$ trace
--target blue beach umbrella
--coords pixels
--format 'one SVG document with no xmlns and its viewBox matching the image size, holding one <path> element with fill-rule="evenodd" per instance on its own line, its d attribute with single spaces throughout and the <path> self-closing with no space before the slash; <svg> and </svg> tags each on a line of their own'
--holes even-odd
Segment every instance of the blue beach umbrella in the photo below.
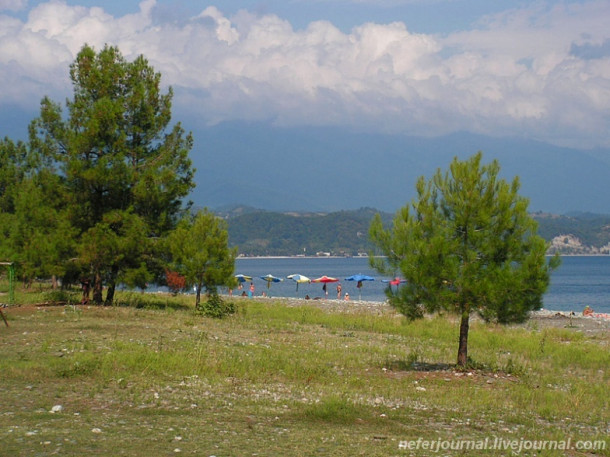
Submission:
<svg viewBox="0 0 610 457">
<path fill-rule="evenodd" d="M 345 278 L 346 281 L 357 281 L 357 286 L 359 293 L 359 299 L 361 299 L 361 290 L 363 281 L 373 281 L 376 279 L 372 277 L 367 275 L 360 274 L 356 274 L 349 277 Z"/>
<path fill-rule="evenodd" d="M 260 278 L 266 281 L 267 281 L 267 289 L 269 289 L 272 282 L 280 282 L 284 280 L 281 278 L 276 277 L 270 274 L 269 274 L 265 276 L 261 276 Z"/>
<path fill-rule="evenodd" d="M 238 281 L 244 283 L 242 282 L 252 281 L 252 277 L 250 276 L 245 275 L 241 274 L 238 274 L 234 276 Z"/>
</svg>

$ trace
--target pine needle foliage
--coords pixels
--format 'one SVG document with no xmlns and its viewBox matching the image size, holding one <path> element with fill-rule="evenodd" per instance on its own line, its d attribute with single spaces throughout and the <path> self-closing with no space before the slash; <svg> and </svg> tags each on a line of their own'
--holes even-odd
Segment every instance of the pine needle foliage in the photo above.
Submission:
<svg viewBox="0 0 610 457">
<path fill-rule="evenodd" d="M 452 313 L 461 317 L 458 355 L 458 365 L 466 366 L 469 319 L 474 312 L 486 320 L 502 323 L 523 322 L 530 311 L 541 308 L 543 294 L 548 288 L 551 270 L 559 264 L 558 256 L 548 261 L 545 256 L 548 246 L 544 239 L 537 235 L 537 223 L 528 213 L 528 199 L 519 195 L 520 182 L 516 176 L 510 183 L 499 177 L 500 167 L 497 160 L 483 166 L 481 152 L 464 161 L 454 159 L 447 171 L 438 170 L 430 180 L 420 177 L 416 185 L 417 197 L 408 205 L 399 210 L 390 229 L 385 229 L 379 216 L 375 217 L 370 228 L 370 236 L 382 257 L 371 256 L 371 265 L 381 273 L 404 276 L 407 282 L 394 291 L 389 287 L 387 292 L 390 304 L 410 319 L 420 318 L 429 313 Z"/>
</svg>

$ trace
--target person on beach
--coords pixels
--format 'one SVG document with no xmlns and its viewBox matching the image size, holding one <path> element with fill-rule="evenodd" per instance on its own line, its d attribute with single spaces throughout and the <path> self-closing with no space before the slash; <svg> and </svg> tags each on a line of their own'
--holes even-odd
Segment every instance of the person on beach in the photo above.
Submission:
<svg viewBox="0 0 610 457">
<path fill-rule="evenodd" d="M 350 299 L 349 294 L 347 291 L 345 294 L 345 301 L 349 301 Z"/>
<path fill-rule="evenodd" d="M 324 292 L 326 297 L 327 296 L 328 296 L 327 288 L 327 284 L 325 282 L 322 289 Z"/>
<path fill-rule="evenodd" d="M 250 297 L 253 297 L 255 293 L 255 287 L 253 283 L 251 281 L 250 285 L 250 289 L 249 287 L 250 293 Z"/>
<path fill-rule="evenodd" d="M 341 297 L 342 288 L 341 283 L 338 283 L 337 288 L 336 286 L 337 294 L 337 299 L 340 299 Z"/>
</svg>

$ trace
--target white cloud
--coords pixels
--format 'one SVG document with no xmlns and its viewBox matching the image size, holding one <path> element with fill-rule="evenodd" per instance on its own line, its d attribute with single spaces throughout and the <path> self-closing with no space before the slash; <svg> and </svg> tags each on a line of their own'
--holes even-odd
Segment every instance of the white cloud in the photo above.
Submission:
<svg viewBox="0 0 610 457">
<path fill-rule="evenodd" d="M 168 23 L 154 16 L 155 0 L 142 1 L 139 13 L 116 18 L 99 8 L 71 7 L 60 1 L 46 2 L 31 10 L 26 23 L 0 14 L 0 77 L 14 83 L 0 87 L 0 102 L 24 100 L 29 96 L 40 98 L 39 91 L 69 94 L 68 67 L 84 42 L 100 48 L 106 43 L 117 45 L 128 59 L 142 53 L 176 90 L 176 102 L 208 124 L 228 119 L 271 119 L 280 124 L 315 124 L 348 125 L 369 129 L 432 135 L 463 129 L 493 135 L 522 135 L 564 144 L 610 145 L 610 56 L 605 52 L 610 35 L 606 24 L 610 9 L 607 1 L 516 9 L 483 19 L 476 29 L 455 33 L 445 37 L 412 33 L 404 23 L 363 24 L 345 33 L 327 21 L 312 22 L 307 28 L 295 31 L 289 22 L 273 15 L 256 15 L 243 10 L 228 18 L 217 7 L 208 7 L 184 24 Z"/>
</svg>

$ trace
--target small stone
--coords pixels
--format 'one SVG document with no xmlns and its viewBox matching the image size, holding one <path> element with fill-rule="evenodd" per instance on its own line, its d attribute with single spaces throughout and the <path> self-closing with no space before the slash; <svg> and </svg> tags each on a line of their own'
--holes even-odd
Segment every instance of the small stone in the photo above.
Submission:
<svg viewBox="0 0 610 457">
<path fill-rule="evenodd" d="M 96 434 L 102 433 L 102 430 L 99 428 L 94 428 L 90 431 L 93 433 L 97 433 Z"/>
<path fill-rule="evenodd" d="M 63 410 L 63 406 L 61 405 L 55 405 L 51 408 L 50 412 L 53 413 L 58 413 L 62 411 Z"/>
</svg>

